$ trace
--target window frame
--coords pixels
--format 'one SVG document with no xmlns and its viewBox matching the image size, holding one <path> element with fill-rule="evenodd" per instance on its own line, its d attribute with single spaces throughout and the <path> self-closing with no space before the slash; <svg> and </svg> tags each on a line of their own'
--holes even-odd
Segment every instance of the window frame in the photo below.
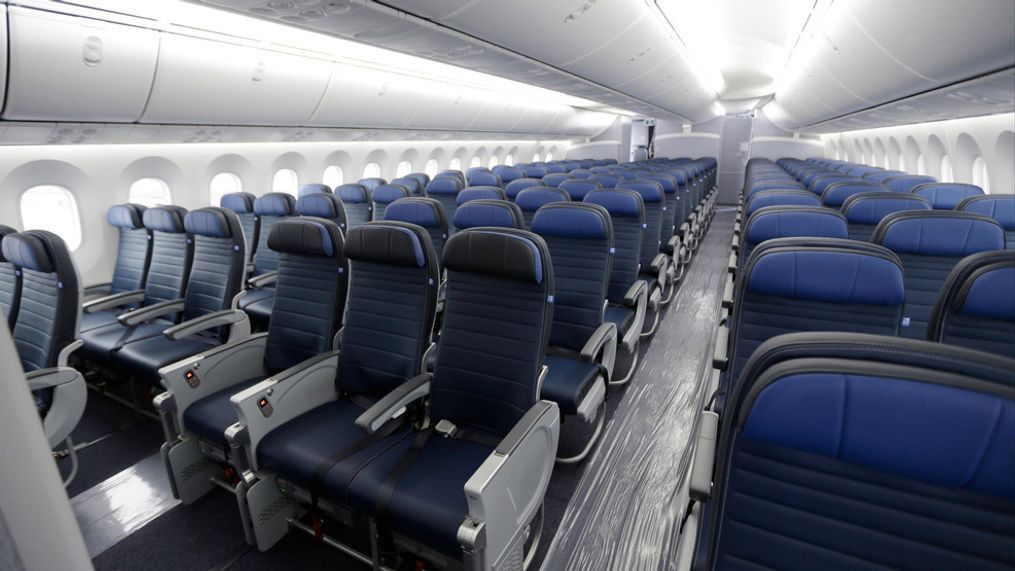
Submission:
<svg viewBox="0 0 1015 571">
<path fill-rule="evenodd" d="M 298 196 L 300 186 L 299 185 L 299 176 L 295 169 L 288 167 L 279 167 L 272 176 L 271 192 L 279 192 L 289 194 L 293 196 Z M 291 173 L 292 177 L 293 188 L 292 192 L 285 190 L 280 190 L 278 187 L 278 176 L 286 172 Z"/>
<path fill-rule="evenodd" d="M 30 230 L 37 229 L 50 231 L 62 238 L 71 252 L 76 251 L 83 243 L 84 239 L 81 216 L 76 197 L 70 189 L 58 184 L 44 183 L 31 186 L 20 193 L 18 200 L 18 210 L 24 230 Z M 68 205 L 67 219 L 56 220 L 53 214 L 54 206 L 50 205 L 39 206 L 39 215 L 31 213 L 26 217 L 26 198 L 31 199 L 30 195 L 37 190 L 44 192 L 51 191 L 57 191 L 63 194 L 60 198 L 68 198 Z M 38 220 L 48 220 L 49 224 L 38 224 Z M 71 235 L 64 235 L 67 230 L 71 231 Z"/>
<path fill-rule="evenodd" d="M 223 171 L 214 175 L 209 182 L 208 193 L 209 191 L 209 201 L 211 206 L 220 206 L 221 202 L 221 199 L 224 195 L 243 191 L 243 183 L 241 178 L 235 172 L 227 171 Z M 217 180 L 224 176 L 229 177 L 235 182 L 234 190 L 223 192 L 218 196 L 218 200 L 215 200 L 216 193 L 215 186 Z"/>
<path fill-rule="evenodd" d="M 379 163 L 373 161 L 365 164 L 362 174 L 362 179 L 375 178 L 381 178 L 381 168 Z"/>
<path fill-rule="evenodd" d="M 322 173 L 321 179 L 323 184 L 327 185 L 333 189 L 344 184 L 344 170 L 342 166 L 337 164 L 332 164 L 326 166 Z M 333 180 L 329 182 L 331 178 L 337 179 L 337 183 L 332 184 Z M 333 172 L 329 177 L 329 171 Z"/>
<path fill-rule="evenodd" d="M 172 192 L 168 183 L 162 178 L 151 176 L 147 176 L 136 179 L 132 182 L 128 188 L 128 202 L 136 204 L 140 204 L 148 208 L 163 205 L 172 205 Z M 150 200 L 146 197 L 139 197 L 135 196 L 136 189 L 140 183 L 148 183 L 150 180 L 152 184 L 156 184 L 164 194 L 166 200 Z"/>
</svg>

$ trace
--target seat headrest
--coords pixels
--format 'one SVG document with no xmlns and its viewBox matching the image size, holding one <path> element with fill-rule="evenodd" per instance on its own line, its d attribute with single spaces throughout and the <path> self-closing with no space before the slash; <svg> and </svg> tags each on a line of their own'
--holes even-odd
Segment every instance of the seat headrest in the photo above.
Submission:
<svg viewBox="0 0 1015 571">
<path fill-rule="evenodd" d="M 178 206 L 159 206 L 146 209 L 142 216 L 143 223 L 146 228 L 153 231 L 158 231 L 168 233 L 185 233 L 184 218 L 187 214 L 187 210 Z"/>
<path fill-rule="evenodd" d="M 6 235 L 0 244 L 4 259 L 18 267 L 42 273 L 52 273 L 57 271 L 61 264 L 61 259 L 70 264 L 70 254 L 62 238 L 53 233 L 42 230 L 30 230 Z"/>
<path fill-rule="evenodd" d="M 662 186 L 665 193 L 670 194 L 674 193 L 676 191 L 678 184 L 676 178 L 670 175 L 661 173 L 642 175 L 642 179 L 649 180 L 659 183 Z"/>
<path fill-rule="evenodd" d="M 461 204 L 456 210 L 453 221 L 454 226 L 460 230 L 478 227 L 496 227 L 521 229 L 523 225 L 522 213 L 516 204 L 502 200 L 480 199 Z"/>
<path fill-rule="evenodd" d="M 362 185 L 368 189 L 368 190 L 372 190 L 382 185 L 388 184 L 384 178 L 376 177 L 369 177 L 358 180 L 358 184 Z"/>
<path fill-rule="evenodd" d="M 9 226 L 4 225 L 0 224 L 0 245 L 2 245 L 2 241 L 9 235 L 17 233 L 17 230 Z M 0 248 L 0 263 L 9 262 L 3 254 L 2 248 Z"/>
<path fill-rule="evenodd" d="M 391 184 L 405 186 L 411 194 L 421 194 L 425 185 L 420 179 L 408 175 L 406 176 L 397 178 L 391 181 Z"/>
<path fill-rule="evenodd" d="M 143 227 L 143 214 L 146 209 L 145 205 L 126 203 L 112 206 L 109 210 L 107 217 L 108 222 L 111 226 L 130 229 L 138 229 Z"/>
<path fill-rule="evenodd" d="M 644 219 L 644 204 L 642 196 L 635 191 L 622 189 L 602 189 L 590 192 L 584 197 L 583 202 L 600 205 L 606 209 L 612 217 L 628 217 L 640 219 Z"/>
<path fill-rule="evenodd" d="M 459 192 L 456 198 L 456 204 L 460 206 L 465 203 L 470 201 L 483 199 L 498 200 L 505 200 L 506 196 L 503 190 L 497 187 L 489 186 L 470 186 Z"/>
<path fill-rule="evenodd" d="M 501 179 L 498 175 L 485 171 L 476 171 L 478 172 L 473 172 L 468 175 L 467 180 L 469 186 L 499 186 L 501 183 Z"/>
<path fill-rule="evenodd" d="M 343 202 L 337 195 L 331 194 L 318 193 L 303 196 L 298 199 L 296 203 L 296 213 L 301 216 L 310 216 L 328 219 L 345 219 Z"/>
<path fill-rule="evenodd" d="M 384 204 L 391 203 L 399 199 L 410 196 L 411 192 L 403 186 L 394 184 L 385 184 L 374 188 L 371 194 L 372 200 L 377 203 Z"/>
<path fill-rule="evenodd" d="M 542 178 L 542 183 L 548 186 L 552 186 L 559 187 L 561 183 L 565 181 L 575 179 L 572 175 L 565 173 L 550 173 Z"/>
<path fill-rule="evenodd" d="M 545 242 L 537 235 L 520 230 L 506 229 L 479 229 L 460 231 L 449 239 L 443 252 L 443 265 L 447 270 L 469 273 L 479 274 L 532 283 L 543 283 L 545 273 L 549 271 L 547 249 Z"/>
<path fill-rule="evenodd" d="M 881 181 L 890 191 L 897 192 L 903 192 L 907 193 L 917 186 L 924 184 L 937 182 L 934 177 L 923 175 L 900 175 L 887 178 Z"/>
<path fill-rule="evenodd" d="M 320 183 L 309 183 L 311 184 L 306 184 L 301 187 L 298 192 L 298 197 L 302 197 L 307 195 L 320 193 L 331 194 L 332 190 L 328 185 Z"/>
<path fill-rule="evenodd" d="M 760 294 L 827 302 L 888 306 L 901 306 L 904 302 L 904 280 L 903 271 L 896 257 L 886 249 L 881 256 L 872 253 L 820 247 L 764 249 L 749 261 L 747 291 Z"/>
<path fill-rule="evenodd" d="M 351 183 L 349 184 L 344 184 L 336 188 L 335 193 L 344 203 L 362 203 L 370 201 L 370 192 L 363 184 Z"/>
<path fill-rule="evenodd" d="M 544 205 L 556 202 L 570 202 L 570 197 L 568 193 L 560 188 L 539 186 L 528 188 L 520 192 L 514 200 L 521 210 L 530 212 L 538 209 Z"/>
<path fill-rule="evenodd" d="M 257 216 L 289 216 L 293 215 L 295 208 L 295 197 L 286 193 L 272 192 L 261 196 L 256 199 L 254 205 L 254 211 Z"/>
<path fill-rule="evenodd" d="M 608 240 L 612 238 L 612 222 L 609 214 L 604 207 L 595 204 L 559 201 L 537 209 L 532 221 L 532 231 L 542 236 L 552 236 L 568 238 Z"/>
<path fill-rule="evenodd" d="M 459 193 L 462 188 L 461 181 L 457 177 L 449 175 L 440 177 L 440 175 L 429 182 L 426 187 L 426 193 L 429 195 L 454 195 Z"/>
<path fill-rule="evenodd" d="M 588 179 L 597 174 L 590 170 L 582 168 L 578 168 L 570 171 L 570 173 L 574 178 L 579 179 Z"/>
<path fill-rule="evenodd" d="M 870 192 L 888 192 L 887 188 L 880 184 L 872 181 L 845 181 L 832 184 L 826 187 L 821 197 L 822 204 L 832 207 L 839 207 L 851 196 L 856 194 Z"/>
<path fill-rule="evenodd" d="M 662 202 L 664 198 L 664 191 L 661 184 L 655 181 L 640 179 L 634 179 L 622 183 L 616 188 L 627 190 L 632 190 L 640 194 L 643 200 L 646 204 Z"/>
<path fill-rule="evenodd" d="M 573 201 L 581 201 L 590 192 L 602 188 L 602 186 L 597 180 L 574 178 L 560 182 L 557 187 L 567 191 Z"/>
<path fill-rule="evenodd" d="M 507 183 L 504 189 L 506 195 L 509 199 L 514 200 L 520 192 L 528 188 L 544 186 L 544 181 L 533 178 L 517 178 Z"/>
<path fill-rule="evenodd" d="M 927 198 L 935 209 L 953 210 L 964 200 L 969 197 L 984 195 L 983 189 L 976 185 L 963 183 L 926 183 L 914 187 L 910 192 Z"/>
<path fill-rule="evenodd" d="M 501 177 L 501 180 L 505 185 L 511 182 L 519 179 L 526 178 L 526 173 L 521 169 L 513 167 L 503 167 L 495 170 L 495 173 Z"/>
<path fill-rule="evenodd" d="M 980 215 L 967 212 L 938 210 L 934 211 L 916 211 L 898 212 L 887 215 L 875 229 L 871 241 L 883 245 L 895 252 L 934 256 L 965 256 L 979 252 L 1004 249 L 1004 229 L 994 220 Z"/>
<path fill-rule="evenodd" d="M 588 178 L 599 182 L 603 188 L 616 188 L 625 180 L 624 177 L 619 174 L 611 173 L 597 173 Z"/>
<path fill-rule="evenodd" d="M 442 205 L 435 199 L 416 197 L 406 197 L 389 204 L 385 212 L 385 220 L 400 221 L 420 226 L 426 228 L 447 228 L 447 223 Z"/>
<path fill-rule="evenodd" d="M 343 241 L 341 231 L 336 224 L 326 219 L 311 217 L 301 218 L 287 218 L 279 221 L 270 228 L 267 244 L 270 249 L 276 252 L 303 256 L 324 257 L 330 257 L 343 254 Z"/>
<path fill-rule="evenodd" d="M 956 295 L 954 304 L 959 313 L 1011 321 L 1015 321 L 1015 273 L 1015 252 L 1008 251 L 998 254 L 995 262 L 983 265 L 969 275 Z"/>
<path fill-rule="evenodd" d="M 798 236 L 826 237 L 848 239 L 848 230 L 845 218 L 841 213 L 826 208 L 798 206 L 769 206 L 755 211 L 748 220 L 745 233 L 747 243 L 755 244 L 774 238 Z"/>
<path fill-rule="evenodd" d="M 236 214 L 230 210 L 218 207 L 206 207 L 187 213 L 183 223 L 188 234 L 217 238 L 227 238 L 242 237 L 242 230 Z"/>
<path fill-rule="evenodd" d="M 243 192 L 224 194 L 220 200 L 220 206 L 229 209 L 238 214 L 246 214 L 254 212 L 254 204 L 257 198 L 251 193 Z"/>
<path fill-rule="evenodd" d="M 546 167 L 537 165 L 527 165 L 519 168 L 525 172 L 527 177 L 536 178 L 541 178 L 549 173 Z"/>
<path fill-rule="evenodd" d="M 749 198 L 746 209 L 747 216 L 749 216 L 759 209 L 770 206 L 807 206 L 820 207 L 822 204 L 820 198 L 812 192 L 806 191 L 782 190 L 764 190 L 756 193 Z"/>
<path fill-rule="evenodd" d="M 841 210 L 846 217 L 848 222 L 858 224 L 877 224 L 890 213 L 909 210 L 931 210 L 931 204 L 924 198 L 914 194 L 907 194 L 892 192 L 866 192 L 850 196 L 841 206 Z"/>
<path fill-rule="evenodd" d="M 425 173 L 410 173 L 404 178 L 411 178 L 417 181 L 419 185 L 419 189 L 421 192 L 430 181 L 432 177 Z"/>
<path fill-rule="evenodd" d="M 420 227 L 402 222 L 385 220 L 369 222 L 350 230 L 347 236 L 345 246 L 346 257 L 353 260 L 392 265 L 423 267 L 434 263 L 435 254 L 428 234 Z"/>
<path fill-rule="evenodd" d="M 985 195 L 966 198 L 957 206 L 957 210 L 975 213 L 989 217 L 1000 223 L 1005 230 L 1015 230 L 1015 195 Z"/>
</svg>

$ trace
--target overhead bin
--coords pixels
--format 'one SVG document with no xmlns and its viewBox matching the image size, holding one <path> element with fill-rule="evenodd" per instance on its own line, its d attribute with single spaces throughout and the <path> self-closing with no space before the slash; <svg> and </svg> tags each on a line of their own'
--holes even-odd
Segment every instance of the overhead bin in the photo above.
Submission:
<svg viewBox="0 0 1015 571">
<path fill-rule="evenodd" d="M 148 106 L 142 118 L 143 122 L 166 123 L 209 123 L 243 125 L 301 125 L 309 122 L 326 89 L 331 72 L 331 62 L 221 41 L 163 33 L 157 71 Z"/>
<path fill-rule="evenodd" d="M 159 33 L 153 30 L 100 20 L 8 6 L 9 56 L 6 102 L 3 118 L 9 120 L 128 122 L 136 121 L 142 113 L 151 87 L 159 49 Z"/>
<path fill-rule="evenodd" d="M 404 127 L 414 115 L 419 105 L 418 92 L 404 80 L 404 76 L 343 64 L 333 64 L 332 79 L 315 113 L 308 123 L 313 126 Z"/>
</svg>

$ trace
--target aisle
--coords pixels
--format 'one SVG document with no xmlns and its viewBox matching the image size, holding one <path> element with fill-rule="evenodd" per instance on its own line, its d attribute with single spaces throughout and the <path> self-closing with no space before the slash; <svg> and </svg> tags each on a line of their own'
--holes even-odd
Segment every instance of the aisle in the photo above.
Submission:
<svg viewBox="0 0 1015 571">
<path fill-rule="evenodd" d="M 719 304 L 725 277 L 734 214 L 731 208 L 717 213 L 710 231 L 690 267 L 631 384 L 610 395 L 621 400 L 594 455 L 590 457 L 541 568 L 547 571 L 570 569 L 665 569 L 675 551 L 675 525 L 679 507 L 672 499 L 689 459 L 685 454 L 693 424 L 704 396 L 700 379 L 709 371 Z"/>
</svg>

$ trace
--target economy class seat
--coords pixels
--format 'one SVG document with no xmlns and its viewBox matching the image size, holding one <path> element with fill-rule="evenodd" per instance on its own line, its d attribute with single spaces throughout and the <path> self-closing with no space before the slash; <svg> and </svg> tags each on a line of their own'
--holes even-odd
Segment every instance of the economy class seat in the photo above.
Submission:
<svg viewBox="0 0 1015 571">
<path fill-rule="evenodd" d="M 834 183 L 827 186 L 821 196 L 821 201 L 824 206 L 835 208 L 840 208 L 849 197 L 856 194 L 874 192 L 888 192 L 887 188 L 879 183 L 868 181 L 859 180 L 855 181 L 846 181 Z"/>
<path fill-rule="evenodd" d="M 441 204 L 447 218 L 452 224 L 449 230 L 453 234 L 456 230 L 453 224 L 454 217 L 457 207 L 457 196 L 464 187 L 464 183 L 456 176 L 450 175 L 436 178 L 427 185 L 426 193 L 428 197 L 435 199 Z"/>
<path fill-rule="evenodd" d="M 297 215 L 301 217 L 313 217 L 326 219 L 336 224 L 344 233 L 347 229 L 347 222 L 344 204 L 337 195 L 331 194 L 318 193 L 300 197 L 296 202 L 295 210 Z"/>
<path fill-rule="evenodd" d="M 467 176 L 467 187 L 484 186 L 501 187 L 503 183 L 498 175 L 485 170 L 477 170 L 473 172 L 470 168 L 470 172 Z"/>
<path fill-rule="evenodd" d="M 502 188 L 495 186 L 470 186 L 462 190 L 456 197 L 456 206 L 459 207 L 463 204 L 470 201 L 483 199 L 494 200 L 505 200 L 508 198 Z"/>
<path fill-rule="evenodd" d="M 604 188 L 617 188 L 620 184 L 626 180 L 623 176 L 613 173 L 607 173 L 605 174 L 594 174 L 587 178 L 597 181 Z"/>
<path fill-rule="evenodd" d="M 587 179 L 574 178 L 563 181 L 556 186 L 568 193 L 572 201 L 581 202 L 589 192 L 603 188 L 598 181 Z"/>
<path fill-rule="evenodd" d="M 678 185 L 677 180 L 674 176 L 661 172 L 643 175 L 642 179 L 659 183 L 664 192 L 663 216 L 660 228 L 660 237 L 661 251 L 671 257 L 670 265 L 675 269 L 674 281 L 679 281 L 683 275 L 686 252 L 682 252 L 682 246 L 680 237 L 676 235 L 677 225 L 677 212 L 681 210 L 681 198 L 678 192 Z M 677 288 L 671 288 L 669 296 L 662 301 L 664 305 L 669 304 Z"/>
<path fill-rule="evenodd" d="M 905 171 L 893 170 L 882 170 L 878 171 L 873 171 L 865 173 L 862 177 L 865 180 L 879 183 L 883 183 L 887 179 L 895 176 L 906 175 Z"/>
<path fill-rule="evenodd" d="M 369 190 L 366 186 L 356 183 L 339 185 L 335 190 L 335 195 L 341 199 L 346 213 L 348 229 L 352 229 L 373 219 L 373 207 Z M 262 229 L 266 241 L 267 231 Z"/>
<path fill-rule="evenodd" d="M 444 245 L 448 237 L 448 222 L 443 209 L 439 202 L 433 198 L 407 197 L 396 201 L 387 207 L 385 220 L 414 224 L 423 228 L 427 231 L 437 255 L 436 261 L 440 262 Z"/>
<path fill-rule="evenodd" d="M 805 190 L 767 190 L 754 193 L 746 203 L 744 209 L 744 216 L 748 218 L 756 211 L 762 208 L 770 206 L 804 206 L 819 207 L 823 205 L 821 199 L 814 194 Z"/>
<path fill-rule="evenodd" d="M 430 182 L 431 178 L 428 174 L 424 173 L 416 172 L 407 175 L 403 178 L 411 178 L 417 181 L 418 185 L 417 193 L 422 196 L 425 190 L 426 185 Z"/>
<path fill-rule="evenodd" d="M 259 241 L 260 219 L 254 212 L 254 203 L 257 197 L 248 191 L 224 194 L 220 200 L 220 207 L 233 211 L 239 217 L 246 244 L 246 257 L 248 264 L 252 262 Z"/>
<path fill-rule="evenodd" d="M 519 168 L 504 165 L 499 168 L 495 168 L 493 172 L 500 177 L 502 183 L 505 187 L 510 183 L 515 180 L 527 178 L 525 171 Z"/>
<path fill-rule="evenodd" d="M 421 179 L 408 175 L 407 176 L 395 178 L 389 184 L 402 186 L 409 190 L 410 196 L 421 196 L 424 194 L 425 184 L 421 183 Z"/>
<path fill-rule="evenodd" d="M 957 206 L 956 210 L 984 215 L 995 220 L 1003 227 L 1005 234 L 1005 249 L 1015 250 L 1015 195 L 985 195 L 970 197 L 964 200 Z"/>
<path fill-rule="evenodd" d="M 864 241 L 869 241 L 876 227 L 884 217 L 891 213 L 910 210 L 932 210 L 931 205 L 925 198 L 913 194 L 909 194 L 884 191 L 855 194 L 847 198 L 840 208 L 847 220 L 850 239 Z"/>
<path fill-rule="evenodd" d="M 528 188 L 520 192 L 515 199 L 515 203 L 522 212 L 524 229 L 531 229 L 532 221 L 535 214 L 542 206 L 556 202 L 570 202 L 570 197 L 567 192 L 555 187 L 540 187 Z"/>
<path fill-rule="evenodd" d="M 550 186 L 559 187 L 562 182 L 576 178 L 574 176 L 567 173 L 559 172 L 552 172 L 541 178 L 541 180 L 543 185 Z"/>
<path fill-rule="evenodd" d="M 17 229 L 4 225 L 0 225 L 0 316 L 12 329 L 17 315 L 21 292 L 21 275 L 13 263 L 2 254 L 2 242 L 8 236 L 17 233 Z"/>
<path fill-rule="evenodd" d="M 333 192 L 330 186 L 322 183 L 309 183 L 301 186 L 297 194 L 297 199 L 306 195 L 323 193 L 324 194 L 332 194 Z"/>
<path fill-rule="evenodd" d="M 386 179 L 379 177 L 369 177 L 358 180 L 357 183 L 365 187 L 368 192 L 380 186 L 384 185 L 388 183 Z"/>
<path fill-rule="evenodd" d="M 536 165 L 527 165 L 525 166 L 519 167 L 525 174 L 527 178 L 541 178 L 547 175 L 549 172 L 546 166 Z"/>
<path fill-rule="evenodd" d="M 463 204 L 455 211 L 454 226 L 459 230 L 481 227 L 495 227 L 517 229 L 524 229 L 524 221 L 521 211 L 517 205 L 506 200 L 492 199 L 476 199 Z"/>
<path fill-rule="evenodd" d="M 837 211 L 822 207 L 794 206 L 768 206 L 756 210 L 746 221 L 739 246 L 728 269 L 733 272 L 749 258 L 754 248 L 765 241 L 773 238 L 806 237 L 848 238 L 848 230 L 845 217 Z"/>
<path fill-rule="evenodd" d="M 646 337 L 654 335 L 662 316 L 661 308 L 663 300 L 671 298 L 671 291 L 674 286 L 675 269 L 671 264 L 671 258 L 662 251 L 660 236 L 664 215 L 664 192 L 660 183 L 648 180 L 637 179 L 621 183 L 618 189 L 637 192 L 641 196 L 645 214 L 641 235 L 642 243 L 640 262 L 641 279 L 648 284 L 648 309 L 652 318 L 642 333 Z"/>
<path fill-rule="evenodd" d="M 953 210 L 966 198 L 984 195 L 983 189 L 976 185 L 963 183 L 925 183 L 912 188 L 911 192 L 927 199 L 935 210 Z"/>
<path fill-rule="evenodd" d="M 215 350 L 196 354 L 161 371 L 161 380 L 167 391 L 154 398 L 154 405 L 168 425 L 179 430 L 170 435 L 164 460 L 175 490 L 184 504 L 191 504 L 213 488 L 212 476 L 222 477 L 229 465 L 244 469 L 248 464 L 245 458 L 237 458 L 227 440 L 226 429 L 237 421 L 237 414 L 230 402 L 231 397 L 271 376 L 287 382 L 287 386 L 304 390 L 315 383 L 313 365 L 334 350 L 334 337 L 341 325 L 345 302 L 348 274 L 341 233 L 336 225 L 323 219 L 300 218 L 281 221 L 270 230 L 267 245 L 279 254 L 279 278 L 275 290 L 276 315 L 269 324 L 267 332 L 251 336 Z M 291 402 L 272 398 L 280 413 L 274 418 L 263 416 L 265 423 L 284 416 L 283 408 Z M 333 375 L 325 381 L 316 380 L 328 393 L 334 394 Z M 349 236 L 359 235 L 374 222 L 350 230 Z"/>
<path fill-rule="evenodd" d="M 255 213 L 260 220 L 259 243 L 254 256 L 252 276 L 246 280 L 246 286 L 234 302 L 235 307 L 246 312 L 257 328 L 263 329 L 270 317 L 272 310 L 273 288 L 278 262 L 278 255 L 267 246 L 267 240 L 271 227 L 279 221 L 296 215 L 295 208 L 295 200 L 290 194 L 273 192 L 258 197 L 254 205 Z M 344 198 L 340 193 L 339 198 Z"/>
<path fill-rule="evenodd" d="M 1010 358 L 1015 356 L 1015 252 L 1010 251 L 977 253 L 962 259 L 951 272 L 945 282 L 932 312 L 928 328 L 928 340 L 986 351 Z"/>
<path fill-rule="evenodd" d="M 387 207 L 392 203 L 397 200 L 411 196 L 413 192 L 408 187 L 398 184 L 393 183 L 375 187 L 371 193 L 371 201 L 373 210 L 372 215 L 374 220 L 384 220 Z"/>
<path fill-rule="evenodd" d="M 916 187 L 923 184 L 936 183 L 937 181 L 934 177 L 923 175 L 912 175 L 906 174 L 904 175 L 899 175 L 887 178 L 881 181 L 890 191 L 909 193 Z"/>
<path fill-rule="evenodd" d="M 519 193 L 527 188 L 547 186 L 543 181 L 539 179 L 523 177 L 514 179 L 506 184 L 504 188 L 505 194 L 508 200 L 514 201 Z"/>
<path fill-rule="evenodd" d="M 117 252 L 111 282 L 104 284 L 98 284 L 85 288 L 84 293 L 87 301 L 83 304 L 79 331 L 83 332 L 115 322 L 116 315 L 129 308 L 135 307 L 138 300 L 138 295 L 143 293 L 151 260 L 152 246 L 151 233 L 144 226 L 143 220 L 144 206 L 133 204 L 123 204 L 111 206 L 107 216 L 109 224 L 118 230 Z M 101 290 L 105 295 L 97 295 Z M 88 293 L 94 294 L 89 298 Z"/>
</svg>

